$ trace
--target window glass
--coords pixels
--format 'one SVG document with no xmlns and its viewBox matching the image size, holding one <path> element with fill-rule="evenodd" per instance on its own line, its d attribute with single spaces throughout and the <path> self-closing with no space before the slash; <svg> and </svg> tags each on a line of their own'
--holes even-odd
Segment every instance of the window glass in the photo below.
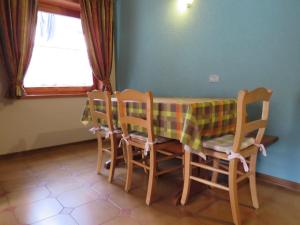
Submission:
<svg viewBox="0 0 300 225">
<path fill-rule="evenodd" d="M 87 87 L 93 85 L 93 80 L 92 73 L 89 62 L 80 19 L 73 17 L 64 16 L 40 11 L 38 14 L 37 26 L 33 53 L 30 64 L 24 79 L 24 87 Z"/>
</svg>

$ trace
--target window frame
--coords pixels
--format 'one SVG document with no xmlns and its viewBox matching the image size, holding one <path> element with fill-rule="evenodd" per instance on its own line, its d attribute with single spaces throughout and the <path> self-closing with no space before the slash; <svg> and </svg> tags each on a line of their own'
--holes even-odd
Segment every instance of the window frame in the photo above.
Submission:
<svg viewBox="0 0 300 225">
<path fill-rule="evenodd" d="M 92 90 L 96 88 L 96 81 L 93 76 L 93 86 L 64 87 L 24 87 L 25 93 L 24 98 L 41 97 L 54 97 L 75 96 L 87 96 L 87 92 Z M 78 18 L 80 18 L 80 6 L 78 0 L 38 0 L 38 11 L 46 12 L 51 13 Z"/>
</svg>

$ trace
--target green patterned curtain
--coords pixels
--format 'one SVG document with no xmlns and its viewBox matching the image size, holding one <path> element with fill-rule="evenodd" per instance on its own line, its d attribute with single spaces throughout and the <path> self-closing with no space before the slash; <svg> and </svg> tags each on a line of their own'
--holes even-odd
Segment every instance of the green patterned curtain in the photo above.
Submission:
<svg viewBox="0 0 300 225">
<path fill-rule="evenodd" d="M 88 54 L 90 63 L 93 71 L 94 78 L 98 81 L 103 84 L 102 87 L 97 88 L 108 91 L 112 94 L 112 89 L 110 81 L 110 76 L 112 68 L 113 52 L 113 0 L 80 0 L 81 16 L 82 25 L 88 50 Z"/>
<path fill-rule="evenodd" d="M 0 3 L 0 59 L 3 64 L 4 69 L 9 81 L 8 95 L 13 98 L 20 97 L 24 94 L 23 82 L 24 76 L 29 65 L 32 53 L 35 35 L 37 19 L 37 0 L 1 0 Z"/>
</svg>

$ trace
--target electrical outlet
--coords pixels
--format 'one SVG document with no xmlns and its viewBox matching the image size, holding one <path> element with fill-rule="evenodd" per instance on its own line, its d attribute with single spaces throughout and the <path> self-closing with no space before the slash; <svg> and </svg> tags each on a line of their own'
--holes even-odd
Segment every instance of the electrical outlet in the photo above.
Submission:
<svg viewBox="0 0 300 225">
<path fill-rule="evenodd" d="M 220 76 L 216 74 L 212 74 L 210 75 L 209 76 L 209 82 L 213 82 L 213 83 L 221 81 L 220 80 Z"/>
</svg>

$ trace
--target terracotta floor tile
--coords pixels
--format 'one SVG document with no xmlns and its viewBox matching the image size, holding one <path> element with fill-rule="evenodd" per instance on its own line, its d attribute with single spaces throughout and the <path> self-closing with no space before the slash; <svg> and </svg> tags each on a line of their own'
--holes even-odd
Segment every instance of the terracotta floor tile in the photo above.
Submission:
<svg viewBox="0 0 300 225">
<path fill-rule="evenodd" d="M 15 209 L 15 214 L 20 223 L 27 224 L 31 224 L 48 218 L 56 215 L 63 209 L 62 207 L 57 200 L 48 198 L 31 204 L 20 206 Z"/>
<path fill-rule="evenodd" d="M 189 197 L 188 201 L 185 206 L 180 206 L 181 210 L 183 210 L 186 212 L 192 213 L 193 214 L 201 211 L 206 209 L 206 208 L 210 206 L 218 200 L 215 196 L 211 195 L 209 190 L 204 190 L 206 191 L 201 192 L 198 194 L 193 195 Z"/>
<path fill-rule="evenodd" d="M 115 170 L 114 179 L 117 179 L 123 181 L 124 185 L 125 184 L 126 178 L 126 173 L 125 169 L 121 169 L 121 170 L 119 169 L 117 169 Z"/>
<path fill-rule="evenodd" d="M 73 158 L 68 158 L 68 159 L 64 161 L 63 166 L 65 167 L 69 167 L 75 169 L 77 167 L 83 167 L 87 166 L 86 164 L 82 164 L 82 162 L 85 160 L 81 160 L 83 159 L 77 155 L 75 156 L 71 157 Z"/>
<path fill-rule="evenodd" d="M 87 161 L 91 162 L 92 160 L 93 159 L 96 163 L 97 159 L 97 152 L 95 151 L 90 152 L 92 151 L 80 152 L 80 151 L 70 156 L 65 155 L 65 157 L 60 160 L 63 161 L 65 166 L 71 166 L 69 167 L 81 165 L 83 164 L 80 164 L 80 160 L 82 163 L 82 161 L 87 162 Z M 88 163 L 90 164 L 85 164 L 88 165 L 93 163 Z M 104 157 L 107 157 L 105 154 Z"/>
<path fill-rule="evenodd" d="M 78 189 L 62 193 L 57 198 L 61 204 L 65 207 L 76 207 L 89 202 L 96 200 L 99 196 L 98 196 L 97 192 L 87 188 L 81 188 L 79 189 Z"/>
<path fill-rule="evenodd" d="M 19 205 L 31 203 L 36 201 L 44 199 L 48 197 L 50 193 L 45 187 L 39 187 L 37 188 L 27 189 L 19 191 L 12 192 L 7 195 L 7 196 L 9 203 L 10 206 L 19 206 Z"/>
<path fill-rule="evenodd" d="M 73 157 L 71 156 L 74 154 L 69 153 L 69 154 L 65 152 L 59 151 L 54 151 L 52 154 L 53 162 L 55 162 L 63 166 L 63 164 L 65 161 L 66 160 Z"/>
<path fill-rule="evenodd" d="M 114 179 L 113 183 L 110 183 L 108 182 L 106 177 L 100 177 L 101 181 L 99 181 L 93 184 L 91 187 L 94 190 L 103 198 L 105 198 L 108 196 L 112 196 L 113 194 L 123 192 L 125 184 L 121 181 L 116 179 Z"/>
<path fill-rule="evenodd" d="M 93 154 L 90 153 L 88 154 L 87 155 L 82 157 L 84 161 L 92 165 L 96 165 L 97 161 L 97 153 Z"/>
<path fill-rule="evenodd" d="M 18 225 L 18 222 L 14 215 L 12 211 L 6 211 L 4 212 L 0 212 L 0 225 Z"/>
<path fill-rule="evenodd" d="M 176 223 L 178 221 L 179 217 L 174 217 L 167 215 L 159 210 L 152 208 L 154 207 L 143 206 L 138 208 L 133 209 L 131 213 L 131 217 L 137 221 L 142 225 L 151 225 L 153 224 L 168 225 Z"/>
<path fill-rule="evenodd" d="M 135 188 L 144 188 L 146 190 L 148 182 L 148 176 L 144 171 L 143 169 L 137 168 L 139 169 L 134 168 L 132 182 L 132 187 Z M 124 172 L 124 176 L 123 177 L 124 181 L 126 181 L 126 172 Z"/>
<path fill-rule="evenodd" d="M 21 171 L 26 170 L 28 169 L 26 164 L 20 160 L 21 161 L 15 162 L 16 161 L 6 160 L 8 161 L 1 160 L 0 163 L 0 173 L 15 173 Z"/>
<path fill-rule="evenodd" d="M 78 180 L 72 177 L 68 177 L 62 180 L 58 180 L 51 182 L 47 183 L 46 185 L 47 187 L 50 191 L 52 196 L 57 196 L 62 193 L 68 191 L 72 190 L 77 189 L 83 186 L 83 183 L 78 181 Z"/>
<path fill-rule="evenodd" d="M 121 208 L 125 208 L 130 209 L 136 208 L 136 207 L 145 205 L 146 193 L 144 190 L 140 189 L 136 189 L 132 190 L 128 193 L 123 190 L 123 187 L 122 189 L 109 195 L 109 201 L 113 202 L 116 205 Z"/>
<path fill-rule="evenodd" d="M 262 209 L 262 208 L 255 210 L 255 214 L 253 215 L 249 218 L 243 221 L 243 225 L 294 225 L 298 225 L 300 220 L 299 211 L 295 212 L 292 208 L 291 211 L 295 214 L 293 215 L 288 214 L 282 210 L 282 206 L 276 204 L 272 205 L 268 205 L 268 209 Z"/>
<path fill-rule="evenodd" d="M 157 198 L 163 201 L 170 199 L 174 196 L 175 196 L 178 191 L 181 190 L 182 190 L 183 184 L 184 183 L 177 183 L 176 180 L 172 179 L 171 179 L 168 177 L 161 176 L 157 181 L 157 190 L 156 192 Z M 145 192 L 147 189 L 147 185 L 144 186 Z"/>
<path fill-rule="evenodd" d="M 252 203 L 250 202 L 248 197 L 250 197 L 250 201 L 251 201 L 249 185 L 248 181 L 247 183 L 239 184 L 238 187 L 238 193 L 241 201 L 245 200 L 245 202 L 243 203 L 249 202 L 247 203 Z M 220 189 L 214 188 L 210 189 L 210 188 L 208 189 L 212 195 L 220 199 L 227 200 L 229 200 L 229 196 L 228 192 Z M 225 185 L 227 185 L 226 183 Z M 245 197 L 247 198 L 244 198 Z"/>
<path fill-rule="evenodd" d="M 300 203 L 300 198 L 299 193 L 293 192 L 286 192 L 279 188 L 275 188 L 278 190 L 273 190 L 274 198 L 270 199 L 267 201 L 260 202 L 260 208 L 255 211 L 254 217 L 250 220 L 248 220 L 246 224 L 257 225 L 259 224 L 274 225 L 286 224 L 293 225 L 299 224 L 300 218 L 300 206 L 299 201 Z M 276 218 L 276 220 L 273 219 Z"/>
<path fill-rule="evenodd" d="M 92 172 L 85 173 L 75 176 L 75 178 L 79 180 L 81 182 L 87 185 L 92 185 L 97 182 L 102 180 L 103 178 L 103 176 L 102 175 L 98 175 L 95 170 L 95 172 L 90 173 Z"/>
<path fill-rule="evenodd" d="M 31 164 L 29 167 L 30 171 L 35 175 L 40 176 L 46 175 L 51 173 L 60 171 L 62 170 L 62 166 L 60 164 L 56 163 L 41 162 L 43 163 L 39 163 Z"/>
<path fill-rule="evenodd" d="M 99 200 L 97 200 L 81 206 L 75 209 L 71 214 L 79 224 L 80 225 L 94 225 L 101 224 L 105 222 L 115 218 L 119 213 L 119 209 L 114 206 L 106 201 L 97 199 Z"/>
<path fill-rule="evenodd" d="M 32 177 L 33 175 L 31 174 L 29 170 L 25 169 L 26 170 L 20 170 L 5 172 L 0 173 L 0 182 L 1 182 L 14 179 L 28 177 Z"/>
<path fill-rule="evenodd" d="M 68 215 L 59 215 L 52 217 L 41 221 L 33 224 L 31 225 L 78 225 L 72 217 Z"/>
<path fill-rule="evenodd" d="M 6 192 L 2 186 L 1 182 L 0 184 L 0 197 L 2 197 L 5 193 L 6 195 Z"/>
<path fill-rule="evenodd" d="M 132 218 L 127 216 L 118 216 L 118 217 L 107 222 L 103 223 L 103 225 L 140 225 L 140 223 L 139 223 Z"/>
<path fill-rule="evenodd" d="M 113 180 L 122 180 L 124 185 L 125 183 L 126 177 L 126 173 L 125 168 L 122 167 L 125 165 L 120 165 L 121 168 L 117 167 L 115 170 L 114 176 Z M 109 170 L 103 167 L 100 174 L 98 175 L 106 179 L 107 180 L 108 180 L 109 172 Z"/>
<path fill-rule="evenodd" d="M 9 208 L 9 206 L 8 201 L 6 197 L 0 197 L 0 212 L 8 208 Z"/>
<path fill-rule="evenodd" d="M 71 174 L 64 170 L 57 169 L 59 170 L 53 170 L 53 171 L 49 173 L 41 174 L 36 175 L 37 178 L 42 182 L 50 183 L 51 182 L 55 182 L 57 180 L 63 180 L 71 176 Z"/>
<path fill-rule="evenodd" d="M 172 202 L 171 199 L 168 199 L 164 200 L 158 199 L 158 201 L 153 203 L 150 207 L 170 217 L 175 218 L 180 218 L 184 216 L 191 215 L 191 213 L 187 212 L 184 207 L 179 206 L 175 206 Z"/>
<path fill-rule="evenodd" d="M 267 188 L 273 190 L 272 197 L 273 198 L 269 198 L 268 201 L 262 202 L 261 205 L 263 207 L 268 205 L 268 203 L 279 205 L 283 207 L 283 208 L 287 207 L 290 211 L 291 210 L 290 212 L 294 214 L 294 212 L 299 212 L 300 212 L 300 194 L 296 192 L 288 191 L 280 187 L 276 187 L 268 185 Z M 297 214 L 297 216 L 300 216 L 300 214 L 298 213 Z M 261 190 L 261 189 L 262 188 L 258 189 Z M 258 193 L 261 194 L 263 193 Z M 262 198 L 264 197 L 263 195 Z M 265 203 L 267 204 L 262 204 Z"/>
<path fill-rule="evenodd" d="M 238 194 L 239 204 L 246 207 L 253 207 L 250 192 L 249 183 L 245 183 L 238 186 Z M 229 193 L 226 191 L 222 191 L 224 190 L 213 188 L 215 189 L 209 189 L 205 192 L 218 200 L 222 200 L 229 201 Z M 260 196 L 258 193 L 258 197 L 261 202 L 264 199 L 260 198 Z M 258 184 L 257 190 L 260 192 L 260 188 Z"/>
<path fill-rule="evenodd" d="M 67 171 L 63 169 L 59 168 L 60 169 L 49 169 L 52 170 L 44 173 L 41 173 L 34 175 L 41 180 L 48 181 L 52 181 L 56 179 L 65 179 L 63 178 L 71 176 L 70 172 Z"/>
<path fill-rule="evenodd" d="M 87 162 L 81 161 L 79 165 L 72 167 L 65 166 L 67 167 L 65 167 L 69 172 L 70 173 L 74 176 L 79 176 L 83 174 L 90 173 L 96 173 L 96 164 L 88 164 Z M 84 163 L 87 164 L 89 165 L 84 165 Z"/>
<path fill-rule="evenodd" d="M 181 217 L 183 218 L 179 218 L 177 222 L 174 224 L 172 225 L 221 225 L 221 223 L 215 222 L 213 220 L 205 219 L 200 217 L 194 218 L 196 217 Z"/>
<path fill-rule="evenodd" d="M 8 180 L 1 182 L 1 185 L 6 192 L 11 192 L 24 189 L 33 188 L 38 186 L 40 182 L 37 178 L 33 177 L 20 177 L 20 178 Z"/>
<path fill-rule="evenodd" d="M 64 207 L 62 211 L 61 210 L 60 214 L 71 214 L 74 210 L 74 208 L 66 207 Z"/>
<path fill-rule="evenodd" d="M 149 208 L 145 203 L 148 175 L 141 169 L 134 169 L 133 176 L 132 190 L 128 193 L 124 193 L 124 188 L 126 176 L 126 166 L 121 162 L 115 172 L 115 176 L 112 185 L 107 180 L 109 171 L 103 167 L 99 176 L 96 172 L 97 152 L 97 142 L 87 142 L 85 143 L 68 145 L 50 148 L 46 151 L 41 151 L 26 153 L 16 157 L 5 159 L 0 159 L 0 225 L 61 225 L 97 225 L 101 224 L 110 225 L 118 224 L 147 225 L 232 225 L 232 220 L 228 193 L 217 189 L 208 189 L 191 197 L 186 206 L 174 206 L 172 201 L 182 182 L 182 175 L 180 171 L 159 177 L 157 185 L 157 200 Z M 300 194 L 271 185 L 260 182 L 257 185 L 260 208 L 256 210 L 252 209 L 252 205 L 248 183 L 239 186 L 239 200 L 241 208 L 241 216 L 243 225 L 298 225 L 300 220 Z M 105 162 L 109 157 L 105 154 Z"/>
<path fill-rule="evenodd" d="M 231 223 L 233 222 L 230 205 L 229 201 L 219 200 L 214 203 L 205 209 L 200 211 L 196 214 L 196 218 L 198 216 L 197 215 L 201 218 L 207 219 L 213 221 L 221 223 Z M 241 217 L 242 222 L 248 219 L 249 215 L 250 217 L 254 215 L 255 211 L 254 209 L 248 207 L 244 207 L 240 205 L 240 209 Z"/>
<path fill-rule="evenodd" d="M 43 163 L 47 164 L 49 163 L 53 163 L 54 161 L 54 155 L 58 155 L 58 151 L 55 151 L 56 148 L 55 147 L 53 148 L 48 148 L 49 150 L 51 149 L 51 151 L 44 152 L 40 151 L 32 152 L 34 154 L 28 155 L 29 156 L 25 157 L 26 163 L 28 165 L 34 165 Z"/>
</svg>

